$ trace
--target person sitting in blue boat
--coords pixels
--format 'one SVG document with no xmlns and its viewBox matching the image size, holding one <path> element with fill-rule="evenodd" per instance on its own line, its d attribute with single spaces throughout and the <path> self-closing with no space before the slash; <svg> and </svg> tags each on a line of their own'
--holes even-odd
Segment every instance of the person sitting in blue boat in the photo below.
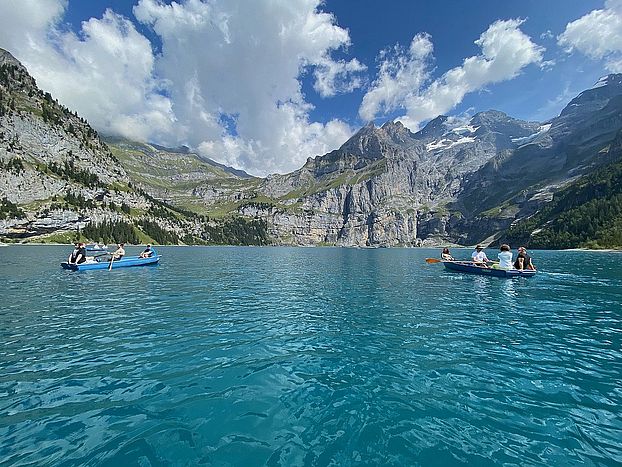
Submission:
<svg viewBox="0 0 622 467">
<path fill-rule="evenodd" d="M 139 258 L 148 258 L 152 256 L 153 256 L 154 252 L 153 252 L 151 244 L 147 244 L 146 248 L 140 253 Z"/>
<path fill-rule="evenodd" d="M 448 248 L 444 248 L 442 251 L 441 255 L 441 259 L 445 261 L 453 261 L 454 259 L 450 253 L 450 251 Z"/>
<path fill-rule="evenodd" d="M 526 270 L 524 269 L 532 270 L 536 269 L 532 262 L 531 256 L 527 252 L 526 247 L 522 246 L 518 248 L 518 253 L 517 258 L 514 264 L 514 268 L 520 270 Z"/>
<path fill-rule="evenodd" d="M 498 255 L 499 262 L 494 264 L 493 263 L 493 268 L 506 270 L 513 269 L 513 264 L 512 260 L 513 256 L 510 246 L 507 244 L 502 244 L 500 247 L 500 251 Z"/>
<path fill-rule="evenodd" d="M 70 264 L 80 264 L 86 261 L 87 257 L 86 249 L 84 243 L 75 243 L 73 252 L 69 256 L 67 262 Z"/>
<path fill-rule="evenodd" d="M 73 263 L 75 258 L 77 256 L 79 248 L 79 242 L 75 242 L 73 251 L 71 252 L 67 260 L 68 263 Z"/>
<path fill-rule="evenodd" d="M 124 243 L 119 243 L 118 246 L 117 250 L 115 250 L 112 254 L 112 258 L 114 258 L 114 260 L 118 260 L 125 256 Z"/>
<path fill-rule="evenodd" d="M 484 267 L 488 267 L 486 263 L 490 261 L 487 257 L 483 247 L 481 245 L 477 245 L 474 252 L 472 254 L 472 261 L 475 265 Z"/>
</svg>

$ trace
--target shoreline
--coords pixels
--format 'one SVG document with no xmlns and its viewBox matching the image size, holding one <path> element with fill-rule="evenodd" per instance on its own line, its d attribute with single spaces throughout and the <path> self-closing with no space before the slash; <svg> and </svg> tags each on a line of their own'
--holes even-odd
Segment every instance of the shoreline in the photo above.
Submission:
<svg viewBox="0 0 622 467">
<path fill-rule="evenodd" d="M 157 245 L 151 244 L 155 247 L 173 247 L 177 248 L 200 247 L 282 247 L 305 248 L 342 248 L 368 250 L 401 249 L 427 250 L 442 249 L 442 246 L 428 246 L 418 247 L 402 246 L 380 247 L 341 246 L 331 245 L 284 245 L 280 244 L 276 245 L 229 245 L 225 244 L 219 245 L 196 245 L 192 244 L 188 245 Z M 611 248 L 605 249 L 570 248 L 568 249 L 545 250 L 529 249 L 531 251 L 587 252 L 606 253 L 622 253 L 622 249 Z M 16 243 L 0 243 L 0 247 L 9 246 L 72 246 L 72 243 L 38 242 Z M 469 250 L 475 248 L 471 246 L 452 246 L 451 249 L 462 250 Z M 125 244 L 129 247 L 143 247 L 147 244 L 134 244 L 136 245 Z"/>
</svg>

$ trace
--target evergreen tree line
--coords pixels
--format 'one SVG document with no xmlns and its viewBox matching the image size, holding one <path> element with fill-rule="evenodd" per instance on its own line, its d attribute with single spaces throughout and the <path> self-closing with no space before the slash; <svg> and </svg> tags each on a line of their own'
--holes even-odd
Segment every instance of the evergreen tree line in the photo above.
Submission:
<svg viewBox="0 0 622 467">
<path fill-rule="evenodd" d="M 16 109 L 15 99 L 10 97 L 10 95 L 5 93 L 0 87 L 0 116 L 3 116 L 7 114 L 12 110 Z"/>
<path fill-rule="evenodd" d="M 202 237 L 207 243 L 212 244 L 245 245 L 268 245 L 270 242 L 267 232 L 267 222 L 262 219 L 247 219 L 240 217 L 235 217 L 228 219 L 223 219 L 215 225 L 205 224 Z"/>
<path fill-rule="evenodd" d="M 0 202 L 0 220 L 8 219 L 13 218 L 24 218 L 25 216 L 24 212 L 15 204 L 11 202 L 5 197 Z"/>
<path fill-rule="evenodd" d="M 43 164 L 38 166 L 39 170 L 45 173 L 49 171 L 61 177 L 66 180 L 72 180 L 85 186 L 93 188 L 96 187 L 106 187 L 99 179 L 96 174 L 90 172 L 79 168 L 75 166 L 73 160 L 63 162 L 63 164 L 58 164 L 52 161 L 49 165 Z"/>
<path fill-rule="evenodd" d="M 23 74 L 17 66 L 10 64 L 7 63 L 0 65 L 0 85 L 9 88 L 13 82 L 17 82 L 22 80 Z"/>
<path fill-rule="evenodd" d="M 170 244 L 179 244 L 180 239 L 178 235 L 174 232 L 169 231 L 161 227 L 157 222 L 144 220 L 139 224 L 142 231 L 150 237 L 156 242 L 163 245 Z"/>
<path fill-rule="evenodd" d="M 82 234 L 87 238 L 94 241 L 108 243 L 118 243 L 139 244 L 139 238 L 133 225 L 124 221 L 105 221 L 101 223 L 90 223 L 82 230 Z"/>
<path fill-rule="evenodd" d="M 64 197 L 66 203 L 81 209 L 88 208 L 94 208 L 96 203 L 91 199 L 87 199 L 80 193 L 75 194 L 69 190 Z"/>
<path fill-rule="evenodd" d="M 10 160 L 6 161 L 0 160 L 0 169 L 6 170 L 14 173 L 18 174 L 24 171 L 25 169 L 22 159 L 18 157 L 8 159 Z"/>
<path fill-rule="evenodd" d="M 0 86 L 5 88 L 6 92 L 0 89 L 0 116 L 7 114 L 11 115 L 11 111 L 16 110 L 16 102 L 15 97 L 11 95 L 11 90 L 24 91 L 28 90 L 28 97 L 33 97 L 36 92 L 34 88 L 36 85 L 32 77 L 15 65 L 9 64 L 0 65 Z"/>
<path fill-rule="evenodd" d="M 132 244 L 139 243 L 136 227 L 153 239 L 157 244 L 178 244 L 182 241 L 187 244 L 251 245 L 266 245 L 270 243 L 267 233 L 267 224 L 265 220 L 259 219 L 248 219 L 238 217 L 219 221 L 216 225 L 204 224 L 202 235 L 198 238 L 188 234 L 181 239 L 176 233 L 160 226 L 157 221 L 149 220 L 140 220 L 136 226 L 125 221 L 111 221 L 99 223 L 91 223 L 82 230 L 82 234 L 90 240 L 107 243 L 118 243 L 122 242 Z"/>
<path fill-rule="evenodd" d="M 618 160 L 580 179 L 558 193 L 546 207 L 531 218 L 519 222 L 508 230 L 505 241 L 511 244 L 526 244 L 533 248 L 555 249 L 585 247 L 596 248 L 607 248 L 622 247 L 622 160 Z"/>
<path fill-rule="evenodd" d="M 54 107 L 46 103 L 46 101 L 41 102 L 42 110 L 42 118 L 45 123 L 49 122 L 55 125 L 62 125 L 62 116 L 57 112 L 56 112 Z"/>
</svg>

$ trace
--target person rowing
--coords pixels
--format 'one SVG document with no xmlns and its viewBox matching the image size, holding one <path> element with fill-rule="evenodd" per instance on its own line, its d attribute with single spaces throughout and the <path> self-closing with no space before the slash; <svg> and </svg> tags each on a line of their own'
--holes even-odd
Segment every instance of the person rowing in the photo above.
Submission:
<svg viewBox="0 0 622 467">
<path fill-rule="evenodd" d="M 117 260 L 121 259 L 124 255 L 125 257 L 124 243 L 119 243 L 118 246 L 117 250 L 114 251 L 111 255 L 112 259 Z"/>
<path fill-rule="evenodd" d="M 487 257 L 483 247 L 481 245 L 477 245 L 475 249 L 472 254 L 472 261 L 474 265 L 482 267 L 488 267 L 487 264 L 490 260 Z"/>
</svg>

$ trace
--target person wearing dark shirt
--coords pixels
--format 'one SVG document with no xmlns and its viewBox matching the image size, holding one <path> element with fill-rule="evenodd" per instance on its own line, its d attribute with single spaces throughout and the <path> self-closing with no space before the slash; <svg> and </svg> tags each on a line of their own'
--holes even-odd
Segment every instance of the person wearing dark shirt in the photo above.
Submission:
<svg viewBox="0 0 622 467">
<path fill-rule="evenodd" d="M 148 258 L 152 256 L 153 255 L 153 251 L 151 245 L 152 244 L 147 244 L 146 248 L 140 253 L 139 258 Z"/>
<path fill-rule="evenodd" d="M 514 268 L 520 270 L 526 270 L 524 269 L 532 270 L 536 269 L 532 262 L 532 260 L 530 256 L 527 252 L 526 248 L 521 246 L 518 250 L 518 255 L 514 264 Z"/>
<path fill-rule="evenodd" d="M 71 264 L 75 264 L 75 262 L 79 252 L 79 243 L 76 242 L 74 245 L 74 249 L 73 250 L 70 254 L 67 260 L 68 263 Z"/>
<path fill-rule="evenodd" d="M 70 255 L 68 259 L 68 263 L 73 264 L 80 264 L 86 261 L 87 257 L 86 249 L 84 243 L 76 243 L 74 249 Z"/>
</svg>

